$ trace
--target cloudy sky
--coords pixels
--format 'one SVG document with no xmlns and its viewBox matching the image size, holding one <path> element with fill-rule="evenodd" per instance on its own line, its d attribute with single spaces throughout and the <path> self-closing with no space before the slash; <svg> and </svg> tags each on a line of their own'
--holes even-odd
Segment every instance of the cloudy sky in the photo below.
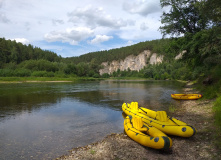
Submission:
<svg viewBox="0 0 221 160">
<path fill-rule="evenodd" d="M 161 24 L 160 19 L 162 12 L 160 5 L 160 0 L 89 0 L 0 0 L 0 38 L 15 40 L 24 44 L 30 44 L 46 50 L 50 50 L 64 57 L 78 56 L 84 54 L 95 51 L 108 50 L 113 48 L 117 48 L 130 45 L 149 40 L 160 39 L 162 36 L 158 29 Z"/>
</svg>

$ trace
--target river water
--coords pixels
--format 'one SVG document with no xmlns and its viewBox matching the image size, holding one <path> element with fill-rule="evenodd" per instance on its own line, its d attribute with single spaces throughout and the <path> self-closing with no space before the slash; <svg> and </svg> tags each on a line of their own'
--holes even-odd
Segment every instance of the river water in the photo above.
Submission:
<svg viewBox="0 0 221 160">
<path fill-rule="evenodd" d="M 181 92 L 182 84 L 172 81 L 94 81 L 92 82 L 62 83 L 24 83 L 0 84 L 0 160 L 39 159 L 53 159 L 67 153 L 72 148 L 86 145 L 102 139 L 109 134 L 114 133 L 122 133 L 124 129 L 123 126 L 123 120 L 121 107 L 124 102 L 129 103 L 136 100 L 141 106 L 155 110 L 164 110 L 168 111 L 169 106 L 179 106 L 178 102 L 170 98 L 171 94 Z"/>
</svg>

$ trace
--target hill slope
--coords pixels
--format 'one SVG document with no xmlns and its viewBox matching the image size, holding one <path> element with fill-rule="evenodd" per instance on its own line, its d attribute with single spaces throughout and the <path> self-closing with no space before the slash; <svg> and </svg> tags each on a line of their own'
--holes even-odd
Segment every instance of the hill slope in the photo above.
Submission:
<svg viewBox="0 0 221 160">
<path fill-rule="evenodd" d="M 120 48 L 102 51 L 88 53 L 80 56 L 78 57 L 65 58 L 64 61 L 68 63 L 72 63 L 71 62 L 76 64 L 81 62 L 85 62 L 85 63 L 89 62 L 93 59 L 96 59 L 97 63 L 100 64 L 103 62 L 110 62 L 114 60 L 122 60 L 131 55 L 137 56 L 138 55 L 145 50 L 149 50 L 152 52 L 158 53 L 159 54 L 164 55 L 166 54 L 165 49 L 170 43 L 171 41 L 171 39 L 158 39 L 160 40 L 155 40 L 143 42 L 129 46 Z"/>
</svg>

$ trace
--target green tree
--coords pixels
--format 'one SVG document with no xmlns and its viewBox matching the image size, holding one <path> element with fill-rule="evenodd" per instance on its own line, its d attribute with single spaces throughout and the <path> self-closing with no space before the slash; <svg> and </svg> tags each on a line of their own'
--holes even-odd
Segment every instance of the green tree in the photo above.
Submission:
<svg viewBox="0 0 221 160">
<path fill-rule="evenodd" d="M 214 26 L 220 26 L 221 24 L 221 1 L 219 0 L 202 0 L 200 4 L 199 2 L 199 6 L 201 10 L 201 14 L 205 15 L 212 24 Z"/>
<path fill-rule="evenodd" d="M 102 74 L 102 78 L 109 78 L 111 76 L 107 73 L 103 73 L 105 74 Z"/>
<path fill-rule="evenodd" d="M 187 52 L 184 54 L 183 59 L 185 61 L 189 64 L 189 66 L 193 67 L 193 68 L 197 66 L 207 65 L 208 69 L 211 67 L 212 63 L 207 63 L 207 60 L 212 59 L 213 59 L 215 63 L 216 60 L 218 55 L 219 56 L 221 52 L 221 37 L 218 35 L 221 35 L 221 27 L 214 27 L 211 29 L 207 30 L 203 30 L 193 35 L 194 34 L 189 34 L 183 38 L 185 40 L 183 44 L 184 47 Z"/>
<path fill-rule="evenodd" d="M 153 78 L 153 69 L 152 65 L 150 65 L 144 69 L 144 77 L 147 78 Z"/>
<path fill-rule="evenodd" d="M 19 57 L 17 49 L 14 45 L 11 51 L 11 57 L 10 55 L 11 62 L 19 63 L 18 62 Z"/>
<path fill-rule="evenodd" d="M 202 13 L 198 4 L 199 2 L 196 0 L 160 0 L 161 6 L 162 8 L 166 7 L 170 7 L 170 10 L 167 14 L 165 11 L 161 17 L 161 23 L 165 25 L 159 28 L 162 33 L 164 36 L 168 34 L 174 36 L 172 35 L 178 36 L 182 34 L 189 33 L 195 33 L 206 28 L 209 24 L 209 22 L 207 18 Z"/>
<path fill-rule="evenodd" d="M 65 74 L 77 74 L 77 68 L 75 64 L 68 64 L 64 69 Z"/>
<path fill-rule="evenodd" d="M 82 62 L 78 64 L 77 65 L 77 75 L 80 76 L 87 76 L 88 70 L 89 72 L 89 67 L 87 63 Z"/>
</svg>

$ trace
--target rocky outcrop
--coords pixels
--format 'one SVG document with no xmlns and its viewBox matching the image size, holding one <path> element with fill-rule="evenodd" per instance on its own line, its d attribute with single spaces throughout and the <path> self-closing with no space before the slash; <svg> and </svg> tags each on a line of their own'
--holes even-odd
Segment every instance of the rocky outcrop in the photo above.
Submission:
<svg viewBox="0 0 221 160">
<path fill-rule="evenodd" d="M 159 56 L 155 53 L 153 53 L 150 58 L 149 63 L 152 64 L 162 63 L 163 59 L 163 56 L 161 55 Z"/>
<path fill-rule="evenodd" d="M 103 67 L 104 68 L 99 70 L 100 74 L 101 75 L 105 73 L 106 73 L 110 74 L 119 69 L 122 71 L 130 69 L 130 70 L 134 71 L 138 71 L 144 68 L 147 64 L 147 60 L 149 59 L 149 64 L 153 64 L 162 63 L 163 59 L 163 56 L 159 56 L 155 53 L 152 54 L 149 50 L 146 50 L 144 51 L 138 55 L 137 56 L 131 55 L 127 57 L 123 60 L 115 60 L 111 62 L 104 62 L 101 64 Z"/>
<path fill-rule="evenodd" d="M 176 56 L 175 59 L 175 60 L 182 59 L 183 56 L 186 52 L 186 50 L 183 51 Z"/>
</svg>

